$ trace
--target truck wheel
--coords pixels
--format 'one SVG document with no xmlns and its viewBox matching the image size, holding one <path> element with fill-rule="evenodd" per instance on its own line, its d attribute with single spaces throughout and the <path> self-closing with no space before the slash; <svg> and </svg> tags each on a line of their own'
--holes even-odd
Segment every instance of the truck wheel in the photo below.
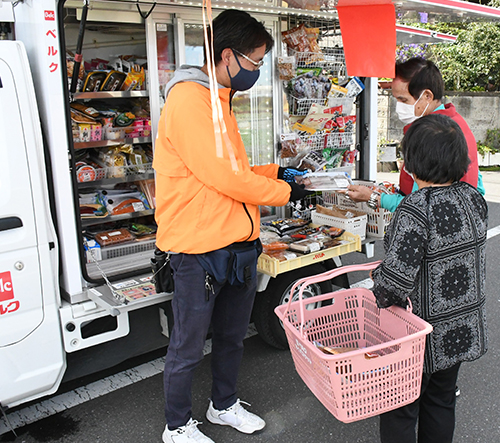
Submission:
<svg viewBox="0 0 500 443">
<path fill-rule="evenodd" d="M 255 326 L 261 338 L 270 345 L 279 349 L 288 349 L 288 344 L 284 329 L 279 319 L 273 311 L 279 305 L 288 303 L 290 295 L 289 293 L 294 283 L 299 279 L 321 273 L 326 270 L 320 265 L 312 265 L 279 275 L 275 278 L 271 278 L 265 291 L 257 293 L 254 305 L 253 317 Z M 316 283 L 305 288 L 303 295 L 307 298 L 332 291 L 332 285 L 330 281 L 324 281 L 326 282 Z M 293 296 L 293 301 L 298 300 L 298 290 Z M 317 307 L 312 304 L 307 307 L 311 309 Z"/>
</svg>

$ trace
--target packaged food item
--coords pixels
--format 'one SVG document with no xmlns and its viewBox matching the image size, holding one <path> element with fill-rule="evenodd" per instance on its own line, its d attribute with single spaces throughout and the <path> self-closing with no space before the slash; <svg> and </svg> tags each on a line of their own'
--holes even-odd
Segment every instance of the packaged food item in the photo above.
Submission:
<svg viewBox="0 0 500 443">
<path fill-rule="evenodd" d="M 96 58 L 92 58 L 89 63 L 85 63 L 86 69 L 89 71 L 101 71 L 106 70 L 108 69 L 109 61 L 104 59 Z"/>
<path fill-rule="evenodd" d="M 298 230 L 308 224 L 308 221 L 298 218 L 293 219 L 291 218 L 285 218 L 283 219 L 279 219 L 263 222 L 262 224 L 267 227 L 271 230 L 277 233 L 281 236 L 286 235 Z"/>
<path fill-rule="evenodd" d="M 117 215 L 126 213 L 139 212 L 150 209 L 150 207 L 143 193 L 135 189 L 105 189 L 101 190 L 102 201 L 110 215 Z"/>
<path fill-rule="evenodd" d="M 328 235 L 333 238 L 336 238 L 341 236 L 345 231 L 344 229 L 336 227 L 323 226 L 322 225 L 321 230 L 324 234 Z"/>
<path fill-rule="evenodd" d="M 89 239 L 85 237 L 84 238 L 84 250 L 86 251 L 86 255 L 87 263 L 93 263 L 95 259 L 97 261 L 102 260 L 102 256 L 101 249 L 100 245 L 93 239 Z"/>
<path fill-rule="evenodd" d="M 361 81 L 358 77 L 354 77 L 353 76 L 346 86 L 347 91 L 348 91 L 346 95 L 348 97 L 355 97 L 361 93 L 365 88 L 364 84 Z"/>
<path fill-rule="evenodd" d="M 114 125 L 118 127 L 126 127 L 130 126 L 134 123 L 135 117 L 135 115 L 131 112 L 125 112 L 117 115 L 114 120 Z"/>
<path fill-rule="evenodd" d="M 135 173 L 140 173 L 142 174 L 146 172 L 146 168 L 144 165 L 148 164 L 148 159 L 146 154 L 144 150 L 139 147 L 132 147 L 132 148 L 127 157 L 129 167 L 130 166 L 129 170 Z"/>
<path fill-rule="evenodd" d="M 70 88 L 73 76 L 73 72 L 75 64 L 74 55 L 72 52 L 68 51 L 66 53 L 66 63 L 67 69 L 68 87 Z M 84 82 L 85 74 L 85 70 L 84 63 L 82 57 L 82 62 L 80 63 L 77 81 L 77 85 L 75 91 L 76 92 L 82 91 Z"/>
<path fill-rule="evenodd" d="M 116 71 L 117 70 L 113 70 L 109 72 L 109 73 L 102 84 L 100 88 L 101 91 L 119 91 L 124 81 L 127 76 L 125 73 Z"/>
<path fill-rule="evenodd" d="M 79 195 L 79 202 L 80 214 L 82 218 L 96 218 L 107 217 L 108 213 L 105 206 L 103 205 L 100 194 L 94 191 L 89 193 Z"/>
<path fill-rule="evenodd" d="M 301 52 L 311 52 L 312 50 L 311 42 L 309 38 L 304 24 L 301 24 L 291 29 L 282 32 L 282 38 L 286 45 L 290 48 L 296 51 Z"/>
<path fill-rule="evenodd" d="M 121 140 L 125 139 L 125 129 L 123 128 L 108 127 L 104 128 L 104 139 L 107 140 Z"/>
<path fill-rule="evenodd" d="M 323 214 L 335 217 L 341 218 L 348 219 L 361 216 L 366 214 L 364 212 L 358 211 L 351 209 L 343 209 L 336 206 L 329 207 L 325 207 L 321 205 L 317 205 L 316 208 L 317 213 Z"/>
<path fill-rule="evenodd" d="M 297 98 L 320 99 L 326 99 L 331 88 L 332 84 L 327 76 L 321 74 L 321 69 L 317 70 L 310 70 L 306 73 L 293 78 L 290 82 L 289 89 L 292 95 Z"/>
<path fill-rule="evenodd" d="M 331 88 L 329 89 L 328 98 L 343 98 L 347 97 L 348 92 L 349 92 L 347 88 L 342 87 L 335 84 L 331 84 Z"/>
<path fill-rule="evenodd" d="M 141 190 L 145 196 L 149 204 L 149 205 L 152 209 L 156 208 L 155 189 L 156 191 L 155 183 L 154 179 L 150 179 L 146 180 L 143 180 L 139 181 L 139 186 Z"/>
<path fill-rule="evenodd" d="M 294 56 L 278 56 L 278 62 L 279 80 L 289 80 L 293 79 L 295 75 L 296 65 L 296 60 Z"/>
<path fill-rule="evenodd" d="M 339 130 L 339 132 L 353 132 L 354 130 L 354 125 L 356 121 L 356 116 L 350 115 L 352 116 L 344 116 L 336 118 L 336 123 Z"/>
<path fill-rule="evenodd" d="M 305 189 L 313 191 L 323 191 L 342 190 L 346 190 L 348 186 L 352 184 L 352 180 L 350 179 L 349 175 L 344 172 L 336 172 L 332 171 L 330 172 L 315 172 L 296 177 L 296 182 L 305 185 Z"/>
<path fill-rule="evenodd" d="M 73 102 L 70 106 L 73 110 L 77 111 L 74 115 L 82 114 L 94 120 L 100 117 L 100 113 L 94 108 L 86 105 L 82 103 L 77 102 Z M 72 115 L 73 117 L 73 112 Z"/>
<path fill-rule="evenodd" d="M 323 158 L 325 159 L 327 168 L 336 168 L 341 166 L 346 150 L 345 148 L 325 148 L 322 152 Z"/>
<path fill-rule="evenodd" d="M 156 226 L 151 226 L 137 223 L 133 223 L 129 226 L 129 230 L 137 237 L 141 237 L 150 236 L 155 234 L 157 230 Z"/>
<path fill-rule="evenodd" d="M 322 249 L 322 243 L 314 239 L 304 239 L 290 244 L 289 247 L 290 250 L 300 252 L 305 254 L 314 252 L 318 251 Z"/>
<path fill-rule="evenodd" d="M 293 158 L 298 155 L 301 143 L 301 140 L 297 133 L 290 133 L 288 134 L 281 134 L 280 137 L 281 146 L 280 153 L 280 158 L 284 159 L 285 158 Z"/>
<path fill-rule="evenodd" d="M 325 110 L 331 109 L 315 103 L 311 105 L 308 113 L 304 119 L 302 123 L 303 125 L 316 130 L 322 130 L 328 122 L 335 119 L 335 117 L 339 113 L 333 114 L 335 113 L 325 112 Z"/>
<path fill-rule="evenodd" d="M 95 181 L 97 176 L 96 170 L 92 167 L 92 166 L 84 164 L 86 165 L 82 165 L 77 168 L 77 181 L 80 182 L 84 182 Z"/>
<path fill-rule="evenodd" d="M 125 176 L 126 172 L 125 167 L 127 164 L 127 160 L 125 154 L 121 152 L 119 147 L 106 151 L 102 150 L 99 151 L 99 159 L 102 163 L 107 169 L 107 178 L 117 178 Z"/>
<path fill-rule="evenodd" d="M 72 107 L 71 107 L 70 111 L 71 119 L 76 123 L 80 123 L 97 124 L 97 123 L 96 119 Z"/>
<path fill-rule="evenodd" d="M 272 252 L 283 251 L 288 249 L 289 245 L 290 244 L 286 243 L 280 241 L 276 241 L 268 244 L 263 244 L 263 253 L 268 254 Z"/>
<path fill-rule="evenodd" d="M 95 239 L 101 247 L 113 245 L 126 242 L 133 241 L 135 238 L 128 229 L 124 228 L 119 228 L 121 229 L 116 229 L 102 232 L 95 234 Z"/>
<path fill-rule="evenodd" d="M 327 163 L 325 159 L 323 158 L 322 154 L 315 151 L 311 151 L 307 153 L 302 157 L 301 157 L 300 161 L 298 165 L 298 169 L 307 169 L 313 172 L 320 171 Z"/>
<path fill-rule="evenodd" d="M 297 254 L 291 251 L 287 250 L 285 251 L 272 251 L 266 254 L 267 255 L 272 258 L 276 259 L 282 262 L 296 258 L 297 258 Z"/>
<path fill-rule="evenodd" d="M 343 157 L 341 166 L 346 166 L 351 165 L 355 163 L 356 157 L 359 152 L 357 149 L 353 149 L 355 150 L 346 150 Z"/>
<path fill-rule="evenodd" d="M 121 87 L 121 91 L 131 91 L 137 89 L 141 89 L 142 85 L 145 80 L 145 76 L 144 69 L 141 67 L 140 71 L 132 70 L 128 73 Z"/>
<path fill-rule="evenodd" d="M 107 71 L 93 71 L 87 75 L 83 89 L 84 92 L 96 92 L 100 90 L 101 86 L 105 80 L 107 76 Z"/>
</svg>

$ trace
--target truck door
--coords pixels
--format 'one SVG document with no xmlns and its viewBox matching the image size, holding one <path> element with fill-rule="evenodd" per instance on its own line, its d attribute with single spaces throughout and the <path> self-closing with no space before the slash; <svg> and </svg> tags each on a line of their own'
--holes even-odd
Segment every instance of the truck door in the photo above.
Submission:
<svg viewBox="0 0 500 443">
<path fill-rule="evenodd" d="M 2 171 L 0 185 L 0 309 L 0 346 L 10 345 L 23 339 L 41 323 L 43 317 L 41 291 L 40 268 L 38 255 L 33 202 L 35 198 L 29 174 L 29 169 L 18 90 L 11 67 L 2 56 L 0 62 L 0 133 L 0 157 L 2 161 Z"/>
<path fill-rule="evenodd" d="M 57 281 L 57 244 L 49 213 L 40 124 L 28 61 L 23 45 L 18 42 L 6 41 L 0 43 L 0 134 L 0 156 L 2 167 L 0 178 L 0 389 L 0 404 L 13 407 L 17 400 L 33 398 L 53 391 L 60 381 L 65 366 L 58 318 L 59 296 Z"/>
</svg>

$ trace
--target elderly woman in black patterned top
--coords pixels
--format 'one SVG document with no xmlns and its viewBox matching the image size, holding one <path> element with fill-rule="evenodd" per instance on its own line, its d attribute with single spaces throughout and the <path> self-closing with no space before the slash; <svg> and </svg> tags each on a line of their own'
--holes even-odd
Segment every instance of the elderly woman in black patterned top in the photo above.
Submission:
<svg viewBox="0 0 500 443">
<path fill-rule="evenodd" d="M 477 360 L 487 351 L 487 336 L 485 316 L 485 258 L 488 208 L 486 202 L 477 190 L 467 183 L 459 181 L 467 169 L 469 162 L 466 140 L 459 126 L 448 117 L 441 115 L 428 115 L 415 122 L 408 130 L 402 142 L 406 170 L 418 184 L 419 190 L 406 196 L 397 209 L 384 239 L 385 258 L 378 268 L 373 271 L 374 293 L 380 308 L 396 305 L 406 306 L 408 296 L 411 300 L 414 313 L 433 325 L 433 332 L 427 337 L 421 395 L 414 403 L 381 415 L 380 420 L 381 443 L 417 443 L 417 421 L 419 443 L 452 443 L 455 424 L 455 386 L 461 362 Z"/>
</svg>

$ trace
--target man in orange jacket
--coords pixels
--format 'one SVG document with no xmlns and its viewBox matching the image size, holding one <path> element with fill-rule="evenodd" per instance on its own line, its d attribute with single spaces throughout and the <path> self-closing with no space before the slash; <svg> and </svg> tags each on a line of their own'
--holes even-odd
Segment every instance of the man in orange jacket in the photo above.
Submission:
<svg viewBox="0 0 500 443">
<path fill-rule="evenodd" d="M 260 251 L 260 220 L 259 205 L 281 206 L 304 197 L 308 192 L 294 182 L 293 176 L 302 173 L 275 165 L 250 166 L 231 105 L 231 100 L 235 91 L 249 89 L 257 81 L 264 56 L 273 47 L 273 39 L 262 24 L 243 11 L 226 10 L 213 21 L 213 43 L 216 87 L 222 110 L 223 124 L 213 123 L 212 103 L 216 103 L 210 91 L 208 64 L 201 67 L 182 66 L 166 87 L 166 103 L 160 119 L 153 166 L 156 172 L 156 196 L 157 248 L 170 252 L 175 288 L 172 302 L 174 324 L 165 364 L 164 378 L 166 427 L 163 436 L 163 442 L 214 442 L 197 429 L 198 422 L 191 417 L 191 384 L 194 370 L 203 357 L 203 348 L 208 329 L 212 325 L 212 394 L 206 416 L 211 423 L 231 426 L 244 433 L 252 433 L 265 427 L 265 421 L 244 409 L 236 393 L 236 384 L 243 351 L 243 341 L 249 322 L 257 285 L 256 261 Z M 218 143 L 214 126 L 221 128 L 222 135 Z"/>
</svg>

